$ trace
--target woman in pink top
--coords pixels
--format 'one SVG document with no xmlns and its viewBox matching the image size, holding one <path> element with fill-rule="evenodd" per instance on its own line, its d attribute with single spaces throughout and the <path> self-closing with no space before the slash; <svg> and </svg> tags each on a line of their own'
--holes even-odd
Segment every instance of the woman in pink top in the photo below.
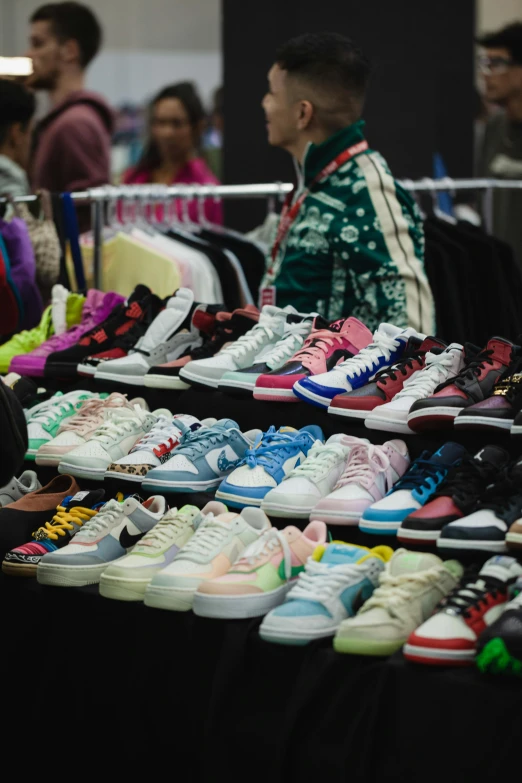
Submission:
<svg viewBox="0 0 522 783">
<path fill-rule="evenodd" d="M 148 138 L 141 158 L 137 165 L 124 174 L 123 180 L 124 184 L 219 184 L 218 180 L 210 170 L 202 157 L 198 155 L 201 137 L 204 128 L 206 116 L 200 97 L 191 83 L 183 82 L 163 88 L 153 99 L 149 109 L 149 119 Z M 223 224 L 221 204 L 213 199 L 205 199 L 204 205 L 205 217 L 212 223 Z M 188 217 L 196 223 L 201 209 L 196 200 L 190 200 L 188 204 Z M 181 201 L 177 199 L 176 206 L 178 217 L 182 219 L 183 211 Z"/>
</svg>

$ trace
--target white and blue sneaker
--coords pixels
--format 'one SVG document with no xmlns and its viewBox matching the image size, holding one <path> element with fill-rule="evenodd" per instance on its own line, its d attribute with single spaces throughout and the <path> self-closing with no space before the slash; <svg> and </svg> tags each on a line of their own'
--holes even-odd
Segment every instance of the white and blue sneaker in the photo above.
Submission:
<svg viewBox="0 0 522 783">
<path fill-rule="evenodd" d="M 331 371 L 302 379 L 294 384 L 293 391 L 298 398 L 322 408 L 328 408 L 333 398 L 337 395 L 352 391 L 363 386 L 374 378 L 376 373 L 398 361 L 402 355 L 410 337 L 414 336 L 424 339 L 426 335 L 420 335 L 412 328 L 401 329 L 391 324 L 382 323 L 374 333 L 371 343 L 354 356 L 338 364 Z"/>
<path fill-rule="evenodd" d="M 224 501 L 231 507 L 260 506 L 263 499 L 268 492 L 279 484 L 294 468 L 302 463 L 316 441 L 324 443 L 324 436 L 319 426 L 311 425 L 296 431 L 293 427 L 282 427 L 277 431 L 273 425 L 268 431 L 259 435 L 252 448 L 248 450 L 242 463 L 220 485 L 215 497 Z"/>
<path fill-rule="evenodd" d="M 459 444 L 452 442 L 447 442 L 430 457 L 429 452 L 423 452 L 418 459 L 413 462 L 408 472 L 404 474 L 384 497 L 367 508 L 363 513 L 359 522 L 359 527 L 363 532 L 372 534 L 395 535 L 403 520 L 408 516 L 426 504 L 446 477 L 450 468 L 459 465 L 463 458 L 468 456 L 466 449 Z"/>
<path fill-rule="evenodd" d="M 380 575 L 393 554 L 393 550 L 386 546 L 379 546 L 373 549 L 337 542 L 318 547 L 309 559 L 295 586 L 287 594 L 284 603 L 269 612 L 265 617 L 259 629 L 260 636 L 266 641 L 290 645 L 304 645 L 318 639 L 334 635 L 342 621 L 353 616 L 371 596 L 378 585 Z"/>
<path fill-rule="evenodd" d="M 142 484 L 143 489 L 148 491 L 187 492 L 203 492 L 216 488 L 222 480 L 240 464 L 247 452 L 262 435 L 261 430 L 255 429 L 242 434 L 238 424 L 230 419 L 222 419 L 210 427 L 202 427 L 195 431 L 185 428 L 181 422 L 177 423 L 183 434 L 179 444 L 168 461 L 148 472 Z"/>
</svg>

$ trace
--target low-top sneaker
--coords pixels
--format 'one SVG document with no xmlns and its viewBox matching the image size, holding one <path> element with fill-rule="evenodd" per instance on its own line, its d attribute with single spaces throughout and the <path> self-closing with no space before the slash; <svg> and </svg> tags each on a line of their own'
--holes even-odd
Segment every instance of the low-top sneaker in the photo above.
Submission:
<svg viewBox="0 0 522 783">
<path fill-rule="evenodd" d="M 125 555 L 147 533 L 159 522 L 166 512 L 165 498 L 155 495 L 143 502 L 133 496 L 123 501 L 111 500 L 99 509 L 97 514 L 86 522 L 63 549 L 44 555 L 37 566 L 37 579 L 40 584 L 67 587 L 81 586 L 99 583 L 101 575 L 109 564 Z"/>
<path fill-rule="evenodd" d="M 466 408 L 459 413 L 453 421 L 456 428 L 492 431 L 511 430 L 516 416 L 522 408 L 522 369 L 519 363 L 514 372 L 510 371 L 508 376 L 501 379 L 494 387 L 492 393 L 488 398 Z"/>
<path fill-rule="evenodd" d="M 326 373 L 322 373 L 311 378 L 306 378 L 295 383 L 294 392 L 300 399 L 322 408 L 328 408 L 333 398 L 338 395 L 361 387 L 374 378 L 375 374 L 384 367 L 388 367 L 401 358 L 410 337 L 419 336 L 413 328 L 401 329 L 391 324 L 382 323 L 373 335 L 371 343 L 356 355 L 338 364 Z"/>
<path fill-rule="evenodd" d="M 186 505 L 180 509 L 172 508 L 162 518 L 134 547 L 130 553 L 108 566 L 104 571 L 100 579 L 100 594 L 107 598 L 126 601 L 142 601 L 148 584 L 157 573 L 170 564 L 178 553 L 188 542 L 202 522 L 211 514 L 215 516 L 228 512 L 225 505 L 211 500 L 201 511 L 196 506 Z"/>
<path fill-rule="evenodd" d="M 147 606 L 177 611 L 187 611 L 192 608 L 195 593 L 202 582 L 221 576 L 227 572 L 248 546 L 256 541 L 271 525 L 264 512 L 255 508 L 244 508 L 241 514 L 223 513 L 217 516 L 209 514 L 186 545 L 179 552 L 171 563 L 154 576 L 146 589 L 144 601 Z"/>
<path fill-rule="evenodd" d="M 225 501 L 230 507 L 260 506 L 265 495 L 282 481 L 292 468 L 304 461 L 315 442 L 324 442 L 324 435 L 317 425 L 308 425 L 299 430 L 289 427 L 282 427 L 278 430 L 273 426 L 257 437 L 251 449 L 246 452 L 243 463 L 231 472 L 229 476 L 222 481 L 216 493 L 216 498 Z"/>
<path fill-rule="evenodd" d="M 194 597 L 193 611 L 200 616 L 226 619 L 262 616 L 281 603 L 305 567 L 306 562 L 318 545 L 325 545 L 327 538 L 327 530 L 323 522 L 310 522 L 303 532 L 291 525 L 282 530 L 270 527 L 256 542 L 249 546 L 224 575 L 203 582 L 199 585 Z"/>
<path fill-rule="evenodd" d="M 64 394 L 58 393 L 40 406 L 36 411 L 31 413 L 31 417 L 28 421 L 28 448 L 25 459 L 30 460 L 35 460 L 36 455 L 41 446 L 52 440 L 58 433 L 65 420 L 78 412 L 84 402 L 99 396 L 86 391 L 75 391 Z"/>
<path fill-rule="evenodd" d="M 449 470 L 460 463 L 467 455 L 466 449 L 459 444 L 448 442 L 430 456 L 429 452 L 425 451 L 413 463 L 407 472 L 394 485 L 385 497 L 376 501 L 363 511 L 358 527 L 365 533 L 390 535 L 395 535 L 403 519 L 404 519 L 422 506 L 429 500 L 447 475 Z"/>
<path fill-rule="evenodd" d="M 11 481 L 0 489 L 0 508 L 15 502 L 30 493 L 35 491 L 41 487 L 40 483 L 35 472 L 31 470 L 25 470 L 19 478 L 13 477 Z"/>
<path fill-rule="evenodd" d="M 396 481 L 407 471 L 410 464 L 408 449 L 402 440 L 392 440 L 378 446 L 360 438 L 359 443 L 352 445 L 345 467 L 332 492 L 316 504 L 309 518 L 322 520 L 333 525 L 357 525 L 362 514 L 372 503 L 381 498 L 391 489 Z"/>
<path fill-rule="evenodd" d="M 264 640 L 287 645 L 305 645 L 314 640 L 334 635 L 342 621 L 354 615 L 371 596 L 378 583 L 379 576 L 394 552 L 390 547 L 382 546 L 370 550 L 365 547 L 335 542 L 317 548 L 307 562 L 296 583 L 287 594 L 284 603 L 267 614 L 260 627 L 259 634 Z"/>
</svg>

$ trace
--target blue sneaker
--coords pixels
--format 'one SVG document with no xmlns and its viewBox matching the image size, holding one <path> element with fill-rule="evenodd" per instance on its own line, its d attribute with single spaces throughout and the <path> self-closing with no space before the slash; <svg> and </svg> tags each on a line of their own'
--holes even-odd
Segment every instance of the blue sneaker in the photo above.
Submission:
<svg viewBox="0 0 522 783">
<path fill-rule="evenodd" d="M 238 466 L 247 452 L 253 445 L 256 439 L 262 435 L 261 430 L 256 429 L 242 434 L 238 424 L 230 419 L 222 419 L 210 427 L 202 427 L 194 432 L 185 427 L 179 444 L 168 461 L 148 472 L 142 484 L 143 489 L 149 491 L 194 492 L 203 492 L 216 488 L 224 478 Z M 181 430 L 183 425 L 180 421 L 178 426 Z"/>
<path fill-rule="evenodd" d="M 352 391 L 365 385 L 381 370 L 388 367 L 399 360 L 402 355 L 410 337 L 414 336 L 424 339 L 425 335 L 420 335 L 412 328 L 402 329 L 387 323 L 382 323 L 374 333 L 371 344 L 361 350 L 358 354 L 338 364 L 331 371 L 302 379 L 294 384 L 293 391 L 296 396 L 305 401 L 322 408 L 328 408 L 332 400 L 336 395 Z"/>
<path fill-rule="evenodd" d="M 423 452 L 418 459 L 414 461 L 408 471 L 383 498 L 366 509 L 360 518 L 359 527 L 364 533 L 395 535 L 404 518 L 425 505 L 445 478 L 450 468 L 459 465 L 463 458 L 469 456 L 465 448 L 455 442 L 448 442 L 430 457 L 427 451 Z"/>
<path fill-rule="evenodd" d="M 285 478 L 291 470 L 303 462 L 312 446 L 318 440 L 324 444 L 324 436 L 322 430 L 317 425 L 310 425 L 297 430 L 291 427 L 282 427 L 277 431 L 273 425 L 268 431 L 259 435 L 253 446 L 246 454 L 243 463 L 230 474 L 220 485 L 215 497 L 226 502 L 228 506 L 240 508 L 247 506 L 260 506 L 265 495 Z"/>
<path fill-rule="evenodd" d="M 314 640 L 334 635 L 342 621 L 356 614 L 378 585 L 380 575 L 393 554 L 393 550 L 387 546 L 379 546 L 373 549 L 339 542 L 335 542 L 324 546 L 318 546 L 307 562 L 304 571 L 299 576 L 297 583 L 286 596 L 284 603 L 269 612 L 265 617 L 259 629 L 260 636 L 267 641 L 291 645 L 304 645 Z"/>
</svg>

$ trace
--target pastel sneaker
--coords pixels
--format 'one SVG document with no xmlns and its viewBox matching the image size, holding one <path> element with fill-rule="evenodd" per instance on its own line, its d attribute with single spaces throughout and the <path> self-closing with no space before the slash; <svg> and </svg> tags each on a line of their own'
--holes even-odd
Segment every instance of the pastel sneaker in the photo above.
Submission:
<svg viewBox="0 0 522 783">
<path fill-rule="evenodd" d="M 153 427 L 159 417 L 172 415 L 165 409 L 159 409 L 154 412 L 148 412 L 137 406 L 133 410 L 123 409 L 108 411 L 105 419 L 88 441 L 82 445 L 76 447 L 61 460 L 58 468 L 59 472 L 87 479 L 102 479 L 109 465 L 127 454 L 135 443 L 147 432 Z"/>
<path fill-rule="evenodd" d="M 99 583 L 101 575 L 110 563 L 126 555 L 131 548 L 160 521 L 166 511 L 165 499 L 160 496 L 153 496 L 142 503 L 133 496 L 121 502 L 111 500 L 99 509 L 97 514 L 86 522 L 63 549 L 44 555 L 37 566 L 37 579 L 40 584 L 65 587 L 75 587 Z"/>
<path fill-rule="evenodd" d="M 0 508 L 16 502 L 27 495 L 41 488 L 41 485 L 35 472 L 31 470 L 26 470 L 21 474 L 19 478 L 15 477 L 7 484 L 0 488 Z"/>
<path fill-rule="evenodd" d="M 361 350 L 357 355 L 338 363 L 326 373 L 321 373 L 311 378 L 306 378 L 295 383 L 294 392 L 298 398 L 322 408 L 328 408 L 335 396 L 361 387 L 371 380 L 382 369 L 389 366 L 400 359 L 406 347 L 411 336 L 419 336 L 413 328 L 401 329 L 391 324 L 382 323 L 373 335 L 371 343 Z"/>
<path fill-rule="evenodd" d="M 245 433 L 241 432 L 237 423 L 230 419 L 221 419 L 211 427 L 203 427 L 195 431 L 185 431 L 175 453 L 168 462 L 148 472 L 142 485 L 145 491 L 190 492 L 206 491 L 218 487 L 222 480 L 236 468 L 253 445 L 257 437 L 262 434 L 260 430 L 252 430 Z"/>
<path fill-rule="evenodd" d="M 260 509 L 246 508 L 240 514 L 224 513 L 217 516 L 209 515 L 199 526 L 196 532 L 171 563 L 154 576 L 146 589 L 144 600 L 146 606 L 176 611 L 187 611 L 192 608 L 195 593 L 203 581 L 221 576 L 227 572 L 248 546 L 258 540 L 263 533 L 271 527 L 270 521 Z"/>
<path fill-rule="evenodd" d="M 342 621 L 354 615 L 371 596 L 379 581 L 379 576 L 394 553 L 390 547 L 380 546 L 370 550 L 365 547 L 336 542 L 317 547 L 307 562 L 295 585 L 287 594 L 284 602 L 266 615 L 259 629 L 260 637 L 267 641 L 290 645 L 304 645 L 318 639 L 333 636 Z"/>
<path fill-rule="evenodd" d="M 372 534 L 395 535 L 403 520 L 421 507 L 429 500 L 446 477 L 450 469 L 460 464 L 468 454 L 465 448 L 459 444 L 448 442 L 430 456 L 429 452 L 425 451 L 415 460 L 406 474 L 394 484 L 386 496 L 366 508 L 360 518 L 359 527 L 363 532 Z"/>
<path fill-rule="evenodd" d="M 290 471 L 277 486 L 270 490 L 263 498 L 261 507 L 269 516 L 307 519 L 318 502 L 332 492 L 344 469 L 352 445 L 359 443 L 360 439 L 351 436 L 338 434 L 330 437 L 324 444 L 317 440 L 309 451 L 305 460 Z"/>
<path fill-rule="evenodd" d="M 397 480 L 407 471 L 410 464 L 408 450 L 404 442 L 400 440 L 389 441 L 380 446 L 373 445 L 360 438 L 358 444 L 353 444 L 344 469 L 332 492 L 316 504 L 310 515 L 310 519 L 319 519 L 329 524 L 350 525 L 357 525 L 361 516 L 368 507 L 377 500 L 383 498 Z"/>
<path fill-rule="evenodd" d="M 463 572 L 462 566 L 456 561 L 443 561 L 435 555 L 397 549 L 379 578 L 379 586 L 354 617 L 344 620 L 338 628 L 333 645 L 337 652 L 357 655 L 384 656 L 390 655 L 399 650 L 414 630 L 429 617 L 441 599 L 457 586 Z"/>
<path fill-rule="evenodd" d="M 215 516 L 227 512 L 227 508 L 223 504 L 212 501 L 200 511 L 196 506 L 186 505 L 180 509 L 172 508 L 162 518 L 134 547 L 130 553 L 107 567 L 102 574 L 100 580 L 100 594 L 107 598 L 125 601 L 142 601 L 148 584 L 157 573 L 170 564 L 181 549 L 186 545 L 202 522 L 211 514 Z"/>
<path fill-rule="evenodd" d="M 29 460 L 34 460 L 39 449 L 45 444 L 54 439 L 66 419 L 76 414 L 85 401 L 95 398 L 98 396 L 86 391 L 75 391 L 64 394 L 60 392 L 40 406 L 35 412 L 31 412 L 31 416 L 28 421 L 28 447 L 25 458 Z"/>
<path fill-rule="evenodd" d="M 255 617 L 263 615 L 282 602 L 304 568 L 307 560 L 318 546 L 326 544 L 327 534 L 326 526 L 320 522 L 312 522 L 302 531 L 292 525 L 281 531 L 271 527 L 235 561 L 226 574 L 200 584 L 195 594 L 193 607 L 195 613 L 201 616 L 226 619 Z"/>
<path fill-rule="evenodd" d="M 246 452 L 243 463 L 222 481 L 215 497 L 226 502 L 228 506 L 241 508 L 245 506 L 260 506 L 265 495 L 282 481 L 294 467 L 304 461 L 315 442 L 324 442 L 324 435 L 317 425 L 308 425 L 297 431 L 291 427 L 282 427 L 277 431 L 274 426 L 257 437 L 251 449 Z"/>
<path fill-rule="evenodd" d="M 365 422 L 366 427 L 383 431 L 404 434 L 414 434 L 414 430 L 408 424 L 409 413 L 414 403 L 427 398 L 435 392 L 440 383 L 444 383 L 458 374 L 462 368 L 464 360 L 463 347 L 457 343 L 451 343 L 443 352 L 431 351 L 426 354 L 425 367 L 404 383 L 403 388 L 395 395 L 391 401 L 385 403 L 374 410 L 366 417 Z"/>
<path fill-rule="evenodd" d="M 305 341 L 302 349 L 298 351 L 279 369 L 263 374 L 257 379 L 253 394 L 255 399 L 270 401 L 295 402 L 299 401 L 293 389 L 295 383 L 310 376 L 326 372 L 342 361 L 352 357 L 371 342 L 372 335 L 369 329 L 357 319 L 352 317 L 329 323 L 320 316 L 316 316 L 310 336 Z"/>
<path fill-rule="evenodd" d="M 216 423 L 217 419 L 206 419 L 201 422 L 196 418 L 189 415 L 180 414 L 173 417 L 160 416 L 150 430 L 136 442 L 127 455 L 112 463 L 108 467 L 105 474 L 105 478 L 112 478 L 121 481 L 132 482 L 141 484 L 148 472 L 167 462 L 172 456 L 175 449 L 179 446 L 184 432 L 189 431 L 194 432 L 202 426 L 211 426 Z M 182 423 L 183 429 L 178 425 Z"/>
</svg>

